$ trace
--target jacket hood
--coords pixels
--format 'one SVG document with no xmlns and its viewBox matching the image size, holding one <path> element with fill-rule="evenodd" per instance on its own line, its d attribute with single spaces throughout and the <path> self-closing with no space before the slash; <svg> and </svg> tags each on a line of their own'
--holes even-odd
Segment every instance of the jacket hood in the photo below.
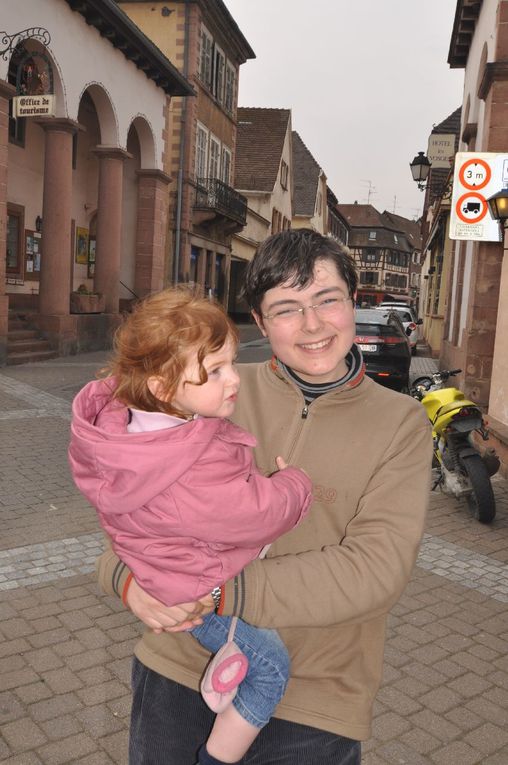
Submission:
<svg viewBox="0 0 508 765">
<path fill-rule="evenodd" d="M 79 489 L 96 508 L 108 512 L 130 512 L 142 506 L 167 489 L 194 465 L 207 450 L 213 437 L 254 447 L 256 439 L 242 429 L 218 418 L 199 418 L 176 427 L 140 433 L 127 433 L 129 415 L 128 408 L 122 403 L 112 398 L 113 383 L 110 378 L 89 383 L 78 393 L 73 402 L 69 459 L 74 479 Z"/>
</svg>

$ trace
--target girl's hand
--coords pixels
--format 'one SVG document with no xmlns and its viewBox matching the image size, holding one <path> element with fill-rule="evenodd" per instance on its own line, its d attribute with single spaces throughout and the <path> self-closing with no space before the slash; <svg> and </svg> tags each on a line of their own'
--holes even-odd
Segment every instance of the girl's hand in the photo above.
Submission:
<svg viewBox="0 0 508 765">
<path fill-rule="evenodd" d="M 201 615 L 213 610 L 213 598 L 209 598 L 212 602 L 212 609 L 206 610 L 208 596 L 197 603 L 190 603 L 171 606 L 166 606 L 141 588 L 133 577 L 130 583 L 124 600 L 132 612 L 147 626 L 153 630 L 156 635 L 166 631 L 186 631 L 203 622 Z"/>
</svg>

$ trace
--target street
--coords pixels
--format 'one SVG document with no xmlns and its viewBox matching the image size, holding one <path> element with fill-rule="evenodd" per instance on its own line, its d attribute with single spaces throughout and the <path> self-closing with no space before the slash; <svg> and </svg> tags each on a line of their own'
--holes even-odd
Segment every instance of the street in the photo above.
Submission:
<svg viewBox="0 0 508 765">
<path fill-rule="evenodd" d="M 68 470 L 66 454 L 71 402 L 76 392 L 104 364 L 108 353 L 97 352 L 0 370 L 1 521 L 0 564 L 0 759 L 7 765 L 126 765 L 130 695 L 129 688 L 130 660 L 141 626 L 118 600 L 101 594 L 94 579 L 94 562 L 102 547 L 102 536 L 93 510 L 75 489 Z M 507 765 L 508 754 L 508 481 L 494 478 L 498 517 L 491 526 L 483 526 L 469 516 L 466 505 L 437 492 L 432 494 L 426 531 L 417 565 L 408 588 L 390 616 L 384 680 L 376 702 L 373 738 L 364 744 L 364 765 L 423 765 L 429 763 L 452 765 Z M 240 360 L 261 360 L 268 352 L 256 329 L 243 330 Z M 416 356 L 411 372 L 421 374 L 435 367 L 433 360 Z"/>
</svg>

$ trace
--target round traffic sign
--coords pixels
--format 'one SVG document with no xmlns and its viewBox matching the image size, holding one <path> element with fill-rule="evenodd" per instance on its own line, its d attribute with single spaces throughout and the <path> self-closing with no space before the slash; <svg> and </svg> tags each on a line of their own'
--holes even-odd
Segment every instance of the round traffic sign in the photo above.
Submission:
<svg viewBox="0 0 508 765">
<path fill-rule="evenodd" d="M 459 174 L 459 178 L 461 183 L 466 189 L 479 190 L 485 187 L 489 182 L 491 178 L 491 169 L 489 165 L 485 160 L 478 158 L 474 158 L 465 162 L 460 169 Z"/>
<path fill-rule="evenodd" d="M 455 211 L 458 217 L 462 222 L 470 224 L 479 222 L 484 218 L 487 213 L 488 209 L 487 203 L 485 199 L 481 194 L 473 192 L 468 192 L 460 197 L 456 203 Z"/>
</svg>

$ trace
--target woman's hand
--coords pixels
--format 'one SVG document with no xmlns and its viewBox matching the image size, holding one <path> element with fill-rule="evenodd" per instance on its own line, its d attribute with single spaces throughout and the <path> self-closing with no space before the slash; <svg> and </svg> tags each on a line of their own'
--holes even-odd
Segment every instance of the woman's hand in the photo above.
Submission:
<svg viewBox="0 0 508 765">
<path fill-rule="evenodd" d="M 166 606 L 141 588 L 133 578 L 130 583 L 125 598 L 125 602 L 132 612 L 147 626 L 153 630 L 156 635 L 166 631 L 173 632 L 186 631 L 202 623 L 202 617 L 215 609 L 212 596 L 206 596 L 197 602 L 180 604 L 173 606 Z"/>
</svg>

